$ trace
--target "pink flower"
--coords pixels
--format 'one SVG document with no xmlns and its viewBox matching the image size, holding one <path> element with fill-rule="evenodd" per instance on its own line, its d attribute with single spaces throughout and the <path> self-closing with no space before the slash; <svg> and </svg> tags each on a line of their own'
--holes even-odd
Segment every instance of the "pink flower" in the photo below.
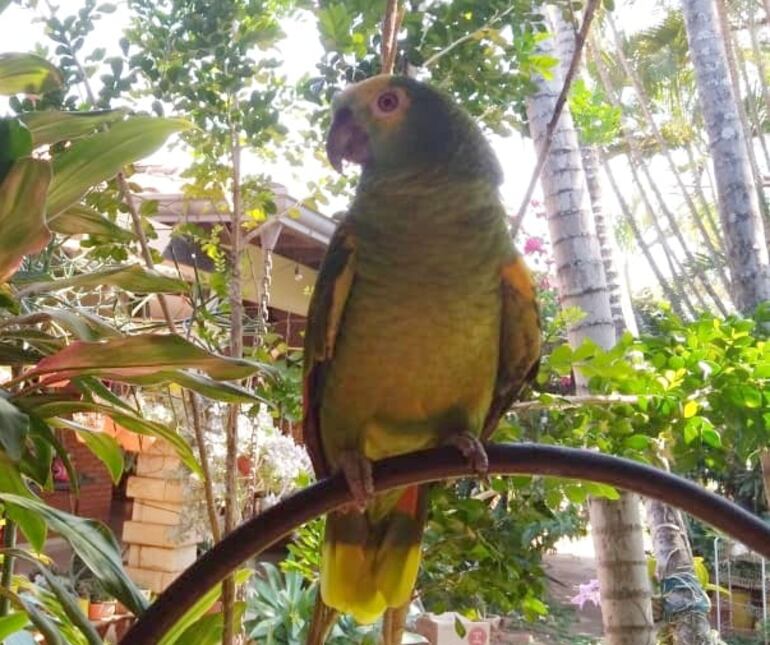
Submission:
<svg viewBox="0 0 770 645">
<path fill-rule="evenodd" d="M 540 237 L 530 237 L 525 241 L 524 248 L 524 254 L 529 255 L 536 253 L 542 254 L 545 253 L 544 240 Z"/>
<path fill-rule="evenodd" d="M 598 579 L 592 579 L 587 583 L 578 585 L 578 594 L 570 599 L 571 604 L 579 606 L 582 611 L 586 602 L 592 602 L 596 607 L 600 606 L 600 592 Z"/>
</svg>

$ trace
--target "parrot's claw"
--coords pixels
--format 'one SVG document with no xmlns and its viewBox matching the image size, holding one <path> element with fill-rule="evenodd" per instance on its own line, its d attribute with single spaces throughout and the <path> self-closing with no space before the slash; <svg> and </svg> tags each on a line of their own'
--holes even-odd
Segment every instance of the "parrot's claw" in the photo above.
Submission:
<svg viewBox="0 0 770 645">
<path fill-rule="evenodd" d="M 339 466 L 342 471 L 354 499 L 353 506 L 357 511 L 362 512 L 366 509 L 367 504 L 371 501 L 375 494 L 371 462 L 356 451 L 343 451 L 339 456 Z"/>
<path fill-rule="evenodd" d="M 448 442 L 458 449 L 468 461 L 476 473 L 483 475 L 487 473 L 489 468 L 489 463 L 487 454 L 483 443 L 475 436 L 467 432 L 463 432 L 452 436 Z"/>
</svg>

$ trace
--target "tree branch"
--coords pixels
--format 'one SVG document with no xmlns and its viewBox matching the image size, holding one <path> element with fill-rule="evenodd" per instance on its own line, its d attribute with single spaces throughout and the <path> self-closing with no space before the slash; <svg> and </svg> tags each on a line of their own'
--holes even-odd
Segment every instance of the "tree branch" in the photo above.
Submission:
<svg viewBox="0 0 770 645">
<path fill-rule="evenodd" d="M 493 444 L 487 446 L 490 474 L 526 474 L 575 478 L 612 485 L 672 504 L 727 533 L 765 557 L 770 557 L 770 526 L 746 510 L 692 482 L 642 463 L 593 451 L 533 444 Z M 352 502 L 352 497 L 342 475 L 338 474 L 304 489 L 243 524 L 193 564 L 156 600 L 122 639 L 122 645 L 154 645 L 200 596 L 237 568 L 244 561 L 257 555 L 301 525 L 344 504 Z M 441 447 L 375 462 L 373 466 L 375 490 L 380 492 L 409 485 L 476 475 L 471 464 L 453 447 Z"/>
</svg>

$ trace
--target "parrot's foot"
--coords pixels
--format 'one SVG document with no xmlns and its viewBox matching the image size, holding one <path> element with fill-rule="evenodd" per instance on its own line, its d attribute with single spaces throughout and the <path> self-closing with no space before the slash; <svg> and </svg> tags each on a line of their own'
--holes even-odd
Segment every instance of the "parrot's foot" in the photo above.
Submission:
<svg viewBox="0 0 770 645">
<path fill-rule="evenodd" d="M 350 450 L 340 453 L 338 461 L 339 466 L 343 473 L 354 499 L 353 506 L 358 512 L 363 512 L 375 494 L 371 462 L 356 451 Z"/>
<path fill-rule="evenodd" d="M 467 432 L 451 435 L 448 443 L 456 447 L 468 461 L 474 471 L 481 475 L 486 474 L 489 468 L 489 463 L 487 454 L 484 446 L 480 440 L 475 436 Z"/>
</svg>

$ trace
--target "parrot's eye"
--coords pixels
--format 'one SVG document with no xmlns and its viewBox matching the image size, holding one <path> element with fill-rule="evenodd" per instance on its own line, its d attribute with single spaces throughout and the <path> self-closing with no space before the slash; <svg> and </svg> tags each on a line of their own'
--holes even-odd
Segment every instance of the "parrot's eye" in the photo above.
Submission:
<svg viewBox="0 0 770 645">
<path fill-rule="evenodd" d="M 381 112 L 386 113 L 392 112 L 398 108 L 400 102 L 397 93 L 388 90 L 380 95 L 377 100 L 377 106 Z"/>
</svg>

